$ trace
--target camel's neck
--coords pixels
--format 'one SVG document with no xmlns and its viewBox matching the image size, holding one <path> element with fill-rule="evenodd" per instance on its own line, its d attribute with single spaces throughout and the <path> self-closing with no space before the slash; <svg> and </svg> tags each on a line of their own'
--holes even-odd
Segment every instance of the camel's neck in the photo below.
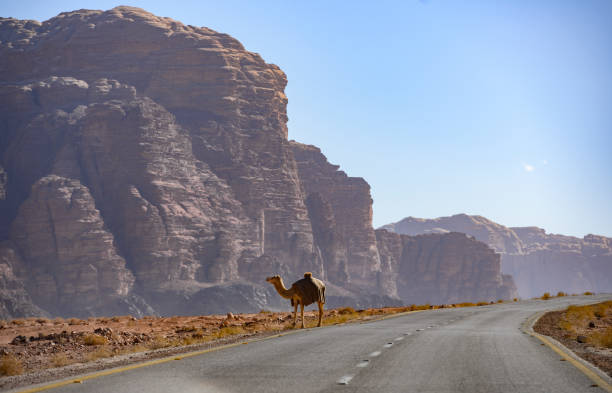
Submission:
<svg viewBox="0 0 612 393">
<path fill-rule="evenodd" d="M 293 291 L 289 289 L 285 288 L 284 284 L 281 279 L 277 282 L 273 282 L 273 284 L 278 293 L 284 298 L 291 299 L 293 295 Z"/>
</svg>

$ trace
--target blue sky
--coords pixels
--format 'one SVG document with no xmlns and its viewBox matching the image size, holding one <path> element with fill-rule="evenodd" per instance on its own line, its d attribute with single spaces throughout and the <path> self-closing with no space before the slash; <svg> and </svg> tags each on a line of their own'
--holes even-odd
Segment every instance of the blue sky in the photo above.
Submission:
<svg viewBox="0 0 612 393">
<path fill-rule="evenodd" d="M 108 9 L 121 4 L 132 5 L 197 26 L 205 26 L 230 34 L 267 61 L 279 65 L 288 76 L 289 138 L 319 146 L 330 160 L 352 176 L 363 176 L 372 186 L 375 227 L 410 216 L 431 218 L 459 213 L 479 214 L 508 226 L 537 225 L 551 232 L 579 236 L 594 233 L 612 236 L 612 0 L 453 1 L 447 0 L 363 1 L 134 1 L 126 4 L 109 1 L 23 1 L 0 4 L 0 15 L 44 21 L 60 12 L 82 8 Z"/>
</svg>

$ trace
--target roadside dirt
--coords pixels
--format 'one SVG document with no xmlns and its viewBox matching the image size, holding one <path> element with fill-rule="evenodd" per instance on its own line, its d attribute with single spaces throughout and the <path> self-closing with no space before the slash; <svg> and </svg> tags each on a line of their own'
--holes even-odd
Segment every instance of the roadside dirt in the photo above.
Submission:
<svg viewBox="0 0 612 393">
<path fill-rule="evenodd" d="M 533 327 L 536 332 L 554 338 L 576 354 L 587 361 L 591 363 L 612 377 L 612 349 L 607 347 L 595 344 L 589 339 L 595 335 L 604 334 L 612 325 L 612 316 L 608 313 L 599 317 L 589 318 L 585 325 L 575 324 L 568 328 L 567 323 L 566 310 L 562 311 L 555 311 L 544 314 Z"/>
<path fill-rule="evenodd" d="M 129 316 L 80 319 L 54 319 L 34 318 L 0 321 L 0 376 L 0 386 L 2 390 L 59 379 L 112 367 L 183 353 L 276 334 L 293 328 L 292 314 L 288 312 L 262 312 L 254 314 L 166 317 L 146 317 L 139 319 Z M 370 320 L 383 316 L 411 310 L 411 307 L 371 309 L 356 311 L 350 308 L 337 309 L 325 311 L 324 325 Z M 316 327 L 318 312 L 309 311 L 305 313 L 306 327 Z"/>
</svg>

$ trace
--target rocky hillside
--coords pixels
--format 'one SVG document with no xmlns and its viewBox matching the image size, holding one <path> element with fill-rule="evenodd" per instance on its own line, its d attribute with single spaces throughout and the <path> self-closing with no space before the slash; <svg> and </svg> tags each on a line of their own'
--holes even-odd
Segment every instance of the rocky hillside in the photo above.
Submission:
<svg viewBox="0 0 612 393">
<path fill-rule="evenodd" d="M 455 303 L 469 301 L 494 301 L 498 299 L 510 299 L 517 296 L 515 284 L 511 276 L 501 274 L 500 265 L 500 255 L 483 243 L 462 233 L 452 232 L 445 234 L 432 234 L 413 236 L 401 235 L 380 228 L 376 233 L 380 255 L 384 266 L 393 274 L 399 296 L 403 299 L 418 303 Z"/>
<path fill-rule="evenodd" d="M 329 163 L 317 148 L 287 141 L 286 74 L 226 34 L 191 26 L 132 7 L 118 7 L 106 12 L 85 10 L 63 13 L 43 23 L 0 17 L 0 317 L 45 314 L 79 316 L 106 314 L 197 314 L 215 312 L 246 312 L 285 305 L 263 277 L 280 273 L 288 283 L 309 271 L 329 282 L 328 297 L 330 305 L 376 306 L 400 303 L 395 283 L 382 280 L 397 273 L 382 265 L 372 224 L 372 202 L 368 185 L 362 178 L 351 178 Z"/>
<path fill-rule="evenodd" d="M 559 291 L 574 293 L 580 293 L 585 291 L 606 292 L 612 291 L 612 239 L 601 236 L 587 235 L 582 239 L 574 237 L 546 233 L 544 229 L 533 227 L 515 227 L 509 228 L 491 221 L 483 217 L 460 214 L 455 216 L 432 219 L 423 219 L 408 217 L 396 223 L 381 227 L 394 232 L 412 235 L 453 231 L 465 233 L 488 244 L 501 254 L 503 272 L 514 277 L 519 293 L 523 297 L 539 296 L 546 292 L 555 293 Z"/>
</svg>

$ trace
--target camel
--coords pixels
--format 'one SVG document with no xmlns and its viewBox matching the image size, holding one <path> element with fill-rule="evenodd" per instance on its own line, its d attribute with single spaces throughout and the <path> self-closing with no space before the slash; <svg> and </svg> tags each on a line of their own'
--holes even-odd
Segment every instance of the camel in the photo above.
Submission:
<svg viewBox="0 0 612 393">
<path fill-rule="evenodd" d="M 273 285 L 281 297 L 291 300 L 291 305 L 294 306 L 294 319 L 293 326 L 297 325 L 297 308 L 299 303 L 301 310 L 301 328 L 305 328 L 304 323 L 304 307 L 317 301 L 319 312 L 318 327 L 321 327 L 323 312 L 323 306 L 325 302 L 325 286 L 322 281 L 312 277 L 312 273 L 308 272 L 304 274 L 304 278 L 293 283 L 290 289 L 285 288 L 282 278 L 278 275 L 266 278 L 266 281 Z"/>
</svg>

